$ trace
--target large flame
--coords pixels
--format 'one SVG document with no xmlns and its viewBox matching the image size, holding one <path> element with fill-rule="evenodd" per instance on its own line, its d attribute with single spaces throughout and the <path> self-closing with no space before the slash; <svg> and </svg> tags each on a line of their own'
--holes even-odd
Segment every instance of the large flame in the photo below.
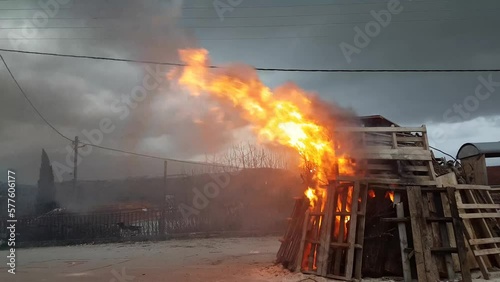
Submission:
<svg viewBox="0 0 500 282">
<path fill-rule="evenodd" d="M 179 84 L 187 89 L 193 95 L 209 95 L 223 102 L 230 102 L 240 110 L 241 116 L 249 122 L 261 142 L 275 142 L 293 148 L 300 154 L 302 161 L 302 166 L 309 175 L 308 183 L 309 187 L 304 194 L 310 199 L 313 208 L 324 193 L 319 187 L 321 183 L 326 184 L 328 180 L 327 176 L 335 170 L 335 164 L 341 173 L 351 171 L 345 157 L 336 155 L 332 132 L 332 124 L 325 124 L 315 113 L 310 94 L 293 85 L 286 85 L 274 90 L 269 89 L 256 75 L 253 70 L 250 76 L 247 72 L 244 76 L 235 68 L 215 69 L 209 67 L 208 51 L 204 49 L 186 49 L 180 51 L 180 58 L 186 65 L 180 72 L 178 80 Z M 168 75 L 172 80 L 178 73 L 172 72 Z"/>
</svg>

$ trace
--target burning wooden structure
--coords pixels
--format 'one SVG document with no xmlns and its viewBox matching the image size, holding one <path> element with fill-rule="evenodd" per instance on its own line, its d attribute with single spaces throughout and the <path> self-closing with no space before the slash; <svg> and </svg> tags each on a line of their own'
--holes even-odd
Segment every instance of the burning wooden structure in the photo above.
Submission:
<svg viewBox="0 0 500 282">
<path fill-rule="evenodd" d="M 488 267 L 500 265 L 500 238 L 496 237 L 500 205 L 494 204 L 486 186 L 445 183 L 438 181 L 435 169 L 436 162 L 429 148 L 426 127 L 407 128 L 393 127 L 362 127 L 339 129 L 337 134 L 348 134 L 354 149 L 348 154 L 355 170 L 344 173 L 338 168 L 323 190 L 312 195 L 307 190 L 305 198 L 297 198 L 294 210 L 277 256 L 277 262 L 292 270 L 299 270 L 304 273 L 348 281 L 362 279 L 363 263 L 370 262 L 363 256 L 367 203 L 377 190 L 385 190 L 393 202 L 394 215 L 382 219 L 381 222 L 397 226 L 400 252 L 401 272 L 406 282 L 416 278 L 420 281 L 439 281 L 441 276 L 456 280 L 456 272 L 461 272 L 462 281 L 471 281 L 470 268 L 478 265 L 485 279 L 489 278 Z M 468 247 L 474 251 L 468 253 Z M 310 206 L 308 198 L 312 200 Z"/>
</svg>

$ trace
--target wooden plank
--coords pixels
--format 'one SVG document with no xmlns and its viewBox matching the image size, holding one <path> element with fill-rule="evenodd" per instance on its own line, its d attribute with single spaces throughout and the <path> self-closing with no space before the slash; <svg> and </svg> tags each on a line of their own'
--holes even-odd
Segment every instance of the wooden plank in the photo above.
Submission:
<svg viewBox="0 0 500 282">
<path fill-rule="evenodd" d="M 474 250 L 474 255 L 477 256 L 492 255 L 496 254 L 500 254 L 500 248 L 491 248 L 493 249 L 488 249 Z"/>
<path fill-rule="evenodd" d="M 330 246 L 332 234 L 331 235 L 332 226 L 334 201 L 335 197 L 336 189 L 336 181 L 328 184 L 327 191 L 325 209 L 325 215 L 324 220 L 322 224 L 323 230 L 321 237 L 322 239 L 321 246 L 318 258 L 319 258 L 317 266 L 318 266 L 317 272 L 322 276 L 326 275 L 328 271 L 329 261 L 330 263 L 329 256 Z"/>
<path fill-rule="evenodd" d="M 460 209 L 500 209 L 500 204 L 462 204 L 458 205 L 459 210 Z"/>
<path fill-rule="evenodd" d="M 431 252 L 434 253 L 457 253 L 458 251 L 459 250 L 455 247 L 433 247 L 432 249 L 431 247 Z"/>
<path fill-rule="evenodd" d="M 302 228 L 302 233 L 301 238 L 298 255 L 297 254 L 297 259 L 296 266 L 297 264 L 299 270 L 302 270 L 302 262 L 304 254 L 304 248 L 306 237 L 307 230 L 309 218 L 309 209 L 307 209 L 304 220 Z"/>
<path fill-rule="evenodd" d="M 392 148 L 388 148 L 385 146 L 369 146 L 363 149 L 358 150 L 356 150 L 362 154 L 381 154 L 402 155 L 421 155 L 430 156 L 431 152 L 422 147 L 404 147 Z"/>
<path fill-rule="evenodd" d="M 358 225 L 356 233 L 357 233 L 356 242 L 359 245 L 363 246 L 364 242 L 365 225 L 366 215 L 366 207 L 368 196 L 368 185 L 360 183 L 360 187 L 361 191 L 360 190 L 361 202 L 360 213 L 358 213 Z M 362 275 L 362 267 L 363 247 L 358 249 L 357 247 L 355 257 L 357 262 L 355 266 L 354 273 L 355 279 L 361 281 Z"/>
<path fill-rule="evenodd" d="M 392 139 L 391 137 L 392 141 L 392 148 L 395 149 L 398 147 L 396 136 L 396 134 L 394 131 L 391 135 Z"/>
<path fill-rule="evenodd" d="M 397 136 L 397 141 L 400 142 L 423 142 L 423 137 L 414 136 L 414 137 L 401 136 Z"/>
<path fill-rule="evenodd" d="M 403 271 L 404 281 L 406 282 L 410 282 L 412 281 L 410 260 L 406 251 L 405 251 L 408 247 L 408 242 L 406 230 L 406 226 L 404 222 L 399 222 L 398 227 L 400 246 L 400 250 L 401 254 Z M 399 192 L 396 192 L 394 196 L 394 203 L 396 206 L 396 211 L 398 219 L 404 218 L 404 204 L 401 200 L 401 196 Z"/>
<path fill-rule="evenodd" d="M 373 170 L 381 170 L 394 171 L 395 167 L 394 165 L 378 164 L 368 164 L 367 166 L 362 168 L 362 169 Z M 419 172 L 425 172 L 429 171 L 428 167 L 426 166 L 405 166 L 402 168 L 406 171 Z"/>
<path fill-rule="evenodd" d="M 415 200 L 416 194 L 413 187 L 408 187 L 407 191 L 410 214 L 413 239 L 413 248 L 415 253 L 415 257 L 417 273 L 418 281 L 422 281 L 426 282 L 428 281 L 426 273 L 425 263 L 424 256 L 424 247 L 422 243 L 422 237 L 420 231 L 422 227 L 421 226 L 418 216 L 418 209 L 422 207 L 417 207 L 417 201 Z M 420 195 L 417 196 L 420 197 Z"/>
<path fill-rule="evenodd" d="M 490 266 L 490 263 L 487 257 L 476 256 L 475 257 L 473 252 L 467 252 L 472 254 L 475 258 L 476 262 L 479 267 L 484 279 L 488 280 L 490 276 L 489 272 L 488 271 L 488 266 Z M 470 221 L 471 220 L 464 220 L 463 222 L 465 227 L 464 232 L 465 236 L 467 240 L 471 240 L 476 237 L 475 236 L 474 230 Z M 462 204 L 462 199 L 460 193 L 460 191 L 456 190 L 455 193 L 455 197 L 457 204 Z M 477 245 L 473 245 L 469 244 L 468 246 L 468 250 L 479 250 L 479 247 Z M 465 212 L 463 209 L 458 209 L 459 214 Z"/>
<path fill-rule="evenodd" d="M 347 242 L 350 244 L 347 254 L 346 269 L 345 276 L 349 279 L 353 277 L 353 273 L 355 249 L 356 238 L 357 220 L 358 204 L 358 200 L 360 192 L 360 187 L 359 182 L 355 182 L 353 188 L 351 204 L 351 211 L 349 231 L 348 238 Z M 359 263 L 361 262 L 356 262 Z"/>
<path fill-rule="evenodd" d="M 356 159 L 380 160 L 405 160 L 424 161 L 428 161 L 432 159 L 430 154 L 405 154 L 375 153 L 377 152 L 363 154 L 365 153 L 361 152 L 353 152 L 352 157 Z"/>
<path fill-rule="evenodd" d="M 335 130 L 337 132 L 399 132 L 426 132 L 426 128 L 422 127 L 340 127 Z"/>
<path fill-rule="evenodd" d="M 489 186 L 484 185 L 480 185 L 462 184 L 458 184 L 453 186 L 458 190 L 491 190 L 491 187 Z"/>
<path fill-rule="evenodd" d="M 468 282 L 472 281 L 470 270 L 468 263 L 467 255 L 466 251 L 467 251 L 465 242 L 463 226 L 459 216 L 455 194 L 455 189 L 449 186 L 447 189 L 448 200 L 450 208 L 450 212 L 453 219 L 453 226 L 454 232 L 455 242 L 458 252 L 462 277 L 463 282 Z"/>
<path fill-rule="evenodd" d="M 406 223 L 410 222 L 410 218 L 408 217 L 403 217 L 399 218 L 399 217 L 397 218 L 380 218 L 381 223 L 382 222 L 399 223 Z M 398 194 L 400 193 L 395 193 Z M 396 200 L 395 201 L 396 203 Z"/>
<path fill-rule="evenodd" d="M 417 266 L 418 281 L 426 281 L 431 282 L 438 281 L 439 277 L 437 267 L 432 258 L 430 248 L 432 245 L 432 239 L 428 231 L 423 214 L 422 194 L 419 186 L 408 186 L 408 198 L 412 229 L 416 262 Z"/>
<path fill-rule="evenodd" d="M 340 275 L 340 270 L 342 262 L 341 263 L 342 255 L 342 249 L 335 249 L 334 270 L 333 274 L 336 275 Z M 345 227 L 345 215 L 340 215 L 339 228 L 339 234 L 337 240 L 338 243 L 342 243 L 344 242 L 345 230 L 344 225 Z M 345 213 L 347 205 L 348 187 L 344 187 L 342 191 L 337 197 L 341 197 L 341 213 Z M 334 202 L 337 203 L 337 201 Z"/>
<path fill-rule="evenodd" d="M 464 219 L 475 219 L 494 218 L 500 218 L 500 213 L 467 213 L 463 214 L 460 214 L 460 217 Z"/>
<path fill-rule="evenodd" d="M 383 178 L 367 177 L 363 178 L 354 176 L 345 176 L 343 175 L 338 178 L 339 181 L 363 181 L 372 184 L 392 184 L 404 186 L 416 185 L 427 186 L 432 186 L 436 184 L 437 183 L 433 180 L 422 180 L 407 178 L 392 179 L 388 178 Z"/>
<path fill-rule="evenodd" d="M 489 238 L 471 239 L 470 238 L 469 243 L 472 245 L 491 244 L 494 243 L 500 243 L 500 238 L 498 237 L 494 237 L 496 238 Z"/>
<path fill-rule="evenodd" d="M 444 248 L 448 248 L 451 247 L 449 237 L 448 230 L 445 222 L 439 220 L 438 224 L 439 232 L 441 243 Z M 437 216 L 444 216 L 444 210 L 441 195 L 441 193 L 433 193 L 432 196 L 436 210 Z M 455 277 L 455 272 L 453 266 L 453 262 L 451 254 L 445 254 L 445 263 L 449 279 L 454 281 Z"/>
</svg>

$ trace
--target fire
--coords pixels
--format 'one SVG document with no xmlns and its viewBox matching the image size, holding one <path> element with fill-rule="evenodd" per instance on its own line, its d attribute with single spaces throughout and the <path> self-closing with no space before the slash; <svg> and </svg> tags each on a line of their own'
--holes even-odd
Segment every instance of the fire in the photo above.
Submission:
<svg viewBox="0 0 500 282">
<path fill-rule="evenodd" d="M 309 199 L 310 203 L 310 204 L 313 208 L 315 206 L 317 201 L 318 201 L 318 197 L 315 190 L 309 187 L 308 188 L 305 193 L 306 197 Z"/>
<path fill-rule="evenodd" d="M 371 190 L 368 190 L 368 196 L 371 198 L 375 198 L 376 196 L 375 191 L 373 189 L 369 189 Z"/>
<path fill-rule="evenodd" d="M 311 207 L 315 206 L 325 193 L 320 190 L 319 186 L 328 182 L 328 176 L 334 171 L 337 166 L 340 173 L 352 173 L 352 167 L 346 156 L 337 156 L 333 141 L 334 137 L 331 130 L 335 125 L 322 121 L 312 104 L 311 95 L 298 87 L 291 84 L 272 89 L 266 86 L 257 76 L 253 70 L 242 75 L 241 69 L 231 66 L 221 69 L 209 68 L 209 60 L 208 51 L 204 49 L 185 49 L 180 51 L 180 58 L 187 66 L 169 73 L 169 78 L 173 79 L 179 74 L 178 83 L 193 95 L 209 95 L 222 103 L 230 102 L 235 107 L 239 109 L 242 117 L 249 122 L 260 141 L 265 142 L 275 142 L 295 149 L 301 157 L 304 170 L 311 174 L 305 195 L 310 199 Z"/>
<path fill-rule="evenodd" d="M 387 191 L 385 195 L 385 198 L 388 198 L 392 201 L 390 202 L 394 202 L 394 192 L 392 191 Z"/>
</svg>

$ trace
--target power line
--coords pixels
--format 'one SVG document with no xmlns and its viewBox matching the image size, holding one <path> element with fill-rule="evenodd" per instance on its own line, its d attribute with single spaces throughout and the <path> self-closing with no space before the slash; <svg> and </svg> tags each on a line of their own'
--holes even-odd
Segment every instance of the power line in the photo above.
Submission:
<svg viewBox="0 0 500 282">
<path fill-rule="evenodd" d="M 364 24 L 368 21 L 354 21 L 352 22 L 347 22 L 325 23 L 299 24 L 289 24 L 267 25 L 247 25 L 215 26 L 183 26 L 184 28 L 205 29 L 216 29 L 249 28 L 262 28 L 285 27 L 301 27 L 316 26 L 323 27 L 340 25 Z M 459 18 L 451 18 L 429 19 L 418 19 L 390 21 L 392 23 L 420 22 L 450 21 L 462 21 L 470 19 L 475 19 L 479 18 L 484 19 L 484 16 L 477 16 L 479 17 Z M 495 20 L 494 18 L 489 20 Z"/>
<path fill-rule="evenodd" d="M 209 163 L 168 158 L 144 154 L 107 147 L 85 142 L 78 141 L 79 144 L 86 145 L 105 150 L 117 152 L 137 156 L 155 159 L 171 161 L 182 163 L 194 164 L 199 165 L 206 165 L 218 167 L 223 167 L 238 168 L 234 166 L 213 163 Z M 62 133 L 48 121 L 36 107 L 29 98 L 13 74 L 3 56 L 0 53 L 0 58 L 5 66 L 10 76 L 15 83 L 17 87 L 31 107 L 46 124 L 60 136 L 65 139 L 71 142 L 75 142 L 73 140 Z"/>
<path fill-rule="evenodd" d="M 334 73 L 413 73 L 436 72 L 500 72 L 500 69 L 316 69 L 294 68 L 271 68 L 255 67 L 256 70 L 261 71 L 288 72 L 311 72 Z M 61 57 L 85 59 L 109 61 L 135 63 L 183 67 L 187 66 L 186 64 L 182 63 L 162 62 L 146 60 L 140 60 L 119 58 L 95 56 L 74 55 L 31 51 L 8 49 L 0 48 L 0 51 L 14 53 L 15 53 Z M 210 65 L 206 68 L 221 68 L 218 66 L 214 65 Z"/>
<path fill-rule="evenodd" d="M 0 57 L 8 72 L 11 78 L 12 78 L 19 90 L 22 94 L 26 100 L 43 121 L 50 127 L 58 134 L 65 139 L 72 141 L 72 140 L 63 134 L 52 125 L 38 110 L 31 101 L 24 91 L 11 71 L 8 65 L 2 55 L 0 53 Z"/>
<path fill-rule="evenodd" d="M 297 5 L 277 5 L 251 6 L 238 6 L 235 8 L 242 9 L 258 9 L 281 8 L 293 8 L 316 7 L 331 7 L 346 6 L 369 5 L 378 5 L 383 4 L 387 5 L 387 1 L 379 1 L 375 2 L 370 2 L 343 3 L 327 4 L 315 4 L 303 5 L 305 4 Z M 212 5 L 210 6 L 195 6 L 181 7 L 181 9 L 186 10 L 215 10 L 216 8 Z M 43 9 L 40 7 L 31 7 L 29 8 L 0 8 L 0 11 L 20 11 L 39 10 Z M 452 2 L 449 0 L 444 0 L 440 1 L 432 0 L 422 0 L 420 1 L 413 1 L 412 3 L 441 3 Z M 74 4 L 69 7 L 60 7 L 59 10 L 71 10 L 71 9 L 84 6 L 85 5 L 78 5 Z"/>
<path fill-rule="evenodd" d="M 33 30 L 46 29 L 94 29 L 107 28 L 111 28 L 109 27 L 98 26 L 96 27 L 92 27 L 86 26 L 88 27 L 80 26 L 76 26 L 70 27 L 66 26 L 58 27 L 54 27 L 48 26 L 50 27 L 0 27 L 0 30 L 23 30 L 25 29 L 30 30 L 35 29 Z"/>
<path fill-rule="evenodd" d="M 186 28 L 203 29 L 218 29 L 251 28 L 289 27 L 299 27 L 318 26 L 323 27 L 341 25 L 362 24 L 367 22 L 366 20 L 364 21 L 336 22 L 316 23 L 290 24 L 257 25 L 234 25 L 226 26 L 222 25 L 204 26 L 197 26 L 189 25 L 180 27 Z M 417 19 L 395 20 L 391 21 L 391 23 L 429 22 L 450 21 L 462 21 L 472 19 L 484 19 L 484 15 L 479 16 L 462 18 L 446 18 L 424 19 Z M 0 30 L 5 29 L 5 30 L 26 29 L 69 29 L 73 28 L 78 29 L 97 29 L 116 28 L 121 26 L 110 27 L 100 26 L 83 26 L 69 27 L 63 26 L 61 27 L 53 26 L 47 27 L 2 27 Z M 316 17 L 321 15 L 283 15 L 281 16 L 249 17 L 226 17 L 229 18 L 262 19 L 271 18 L 286 18 L 309 17 Z M 206 18 L 178 18 L 181 19 L 187 20 L 206 19 L 219 19 L 212 17 L 208 17 Z M 129 28 L 141 28 L 140 24 L 135 26 L 125 26 Z M 425 11 L 413 11 L 416 12 L 420 12 L 439 11 L 437 10 L 429 10 Z M 352 13 L 355 14 L 359 14 L 370 15 L 365 12 L 363 13 Z M 351 14 L 330 14 L 333 15 L 353 15 Z M 31 38 L 34 39 L 49 39 L 47 38 Z M 106 18 L 109 19 L 121 19 L 119 18 Z M 1 20 L 13 20 L 11 19 L 0 19 Z M 443 10 L 447 12 L 452 10 Z M 82 38 L 73 38 L 77 40 Z M 487 19 L 490 20 L 497 20 L 495 19 Z M 492 9 L 495 10 L 500 10 L 500 9 Z M 324 14 L 326 17 L 328 14 Z M 59 39 L 65 39 L 64 37 Z"/>
<path fill-rule="evenodd" d="M 281 15 L 275 15 L 275 14 L 264 16 L 265 15 L 253 16 L 238 16 L 230 15 L 224 16 L 224 19 L 252 19 L 275 18 L 284 18 L 291 17 L 289 18 L 304 17 L 333 16 L 360 15 L 369 15 L 369 11 L 364 11 L 360 12 L 338 13 L 311 13 L 303 14 Z M 141 19 L 141 17 L 100 17 L 53 17 L 48 20 L 126 20 Z M 452 9 L 428 9 L 426 10 L 405 10 L 404 13 L 406 14 L 411 13 L 434 12 L 463 12 L 462 10 Z M 183 15 L 179 17 L 175 16 L 170 18 L 177 19 L 191 20 L 204 19 L 211 19 L 220 20 L 219 16 L 194 16 L 192 17 Z M 475 11 L 488 12 L 498 10 L 498 8 L 490 8 L 485 7 L 478 9 L 468 9 L 467 12 Z M 0 20 L 31 20 L 33 17 L 11 17 L 9 18 L 0 18 Z"/>
</svg>

